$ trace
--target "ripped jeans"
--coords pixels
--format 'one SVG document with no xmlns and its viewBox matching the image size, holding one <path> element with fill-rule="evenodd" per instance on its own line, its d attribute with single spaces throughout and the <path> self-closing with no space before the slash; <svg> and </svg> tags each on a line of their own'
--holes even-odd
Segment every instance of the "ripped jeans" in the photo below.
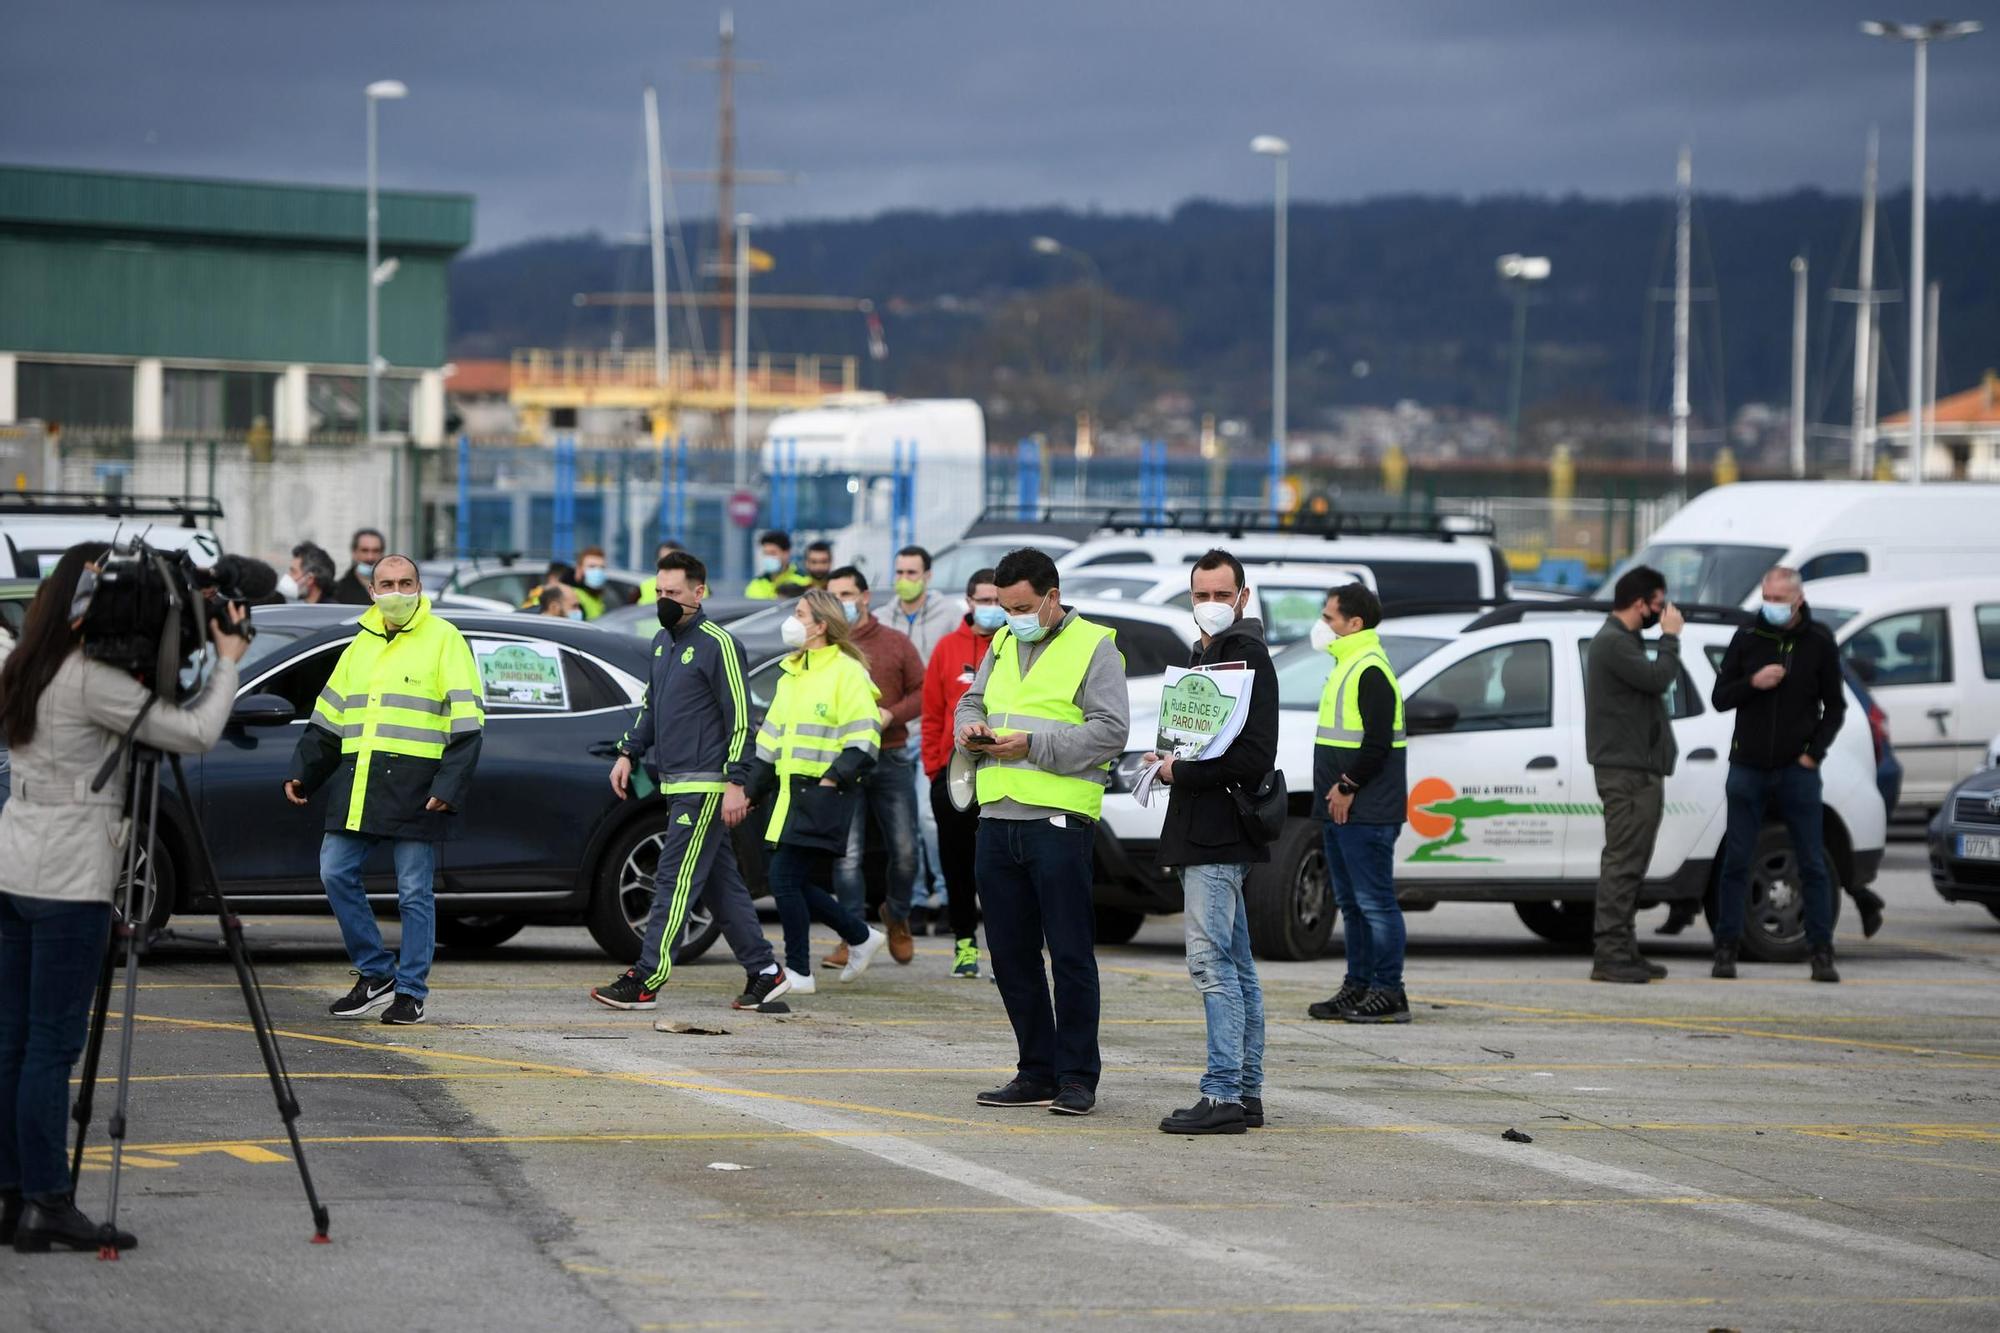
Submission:
<svg viewBox="0 0 2000 1333">
<path fill-rule="evenodd" d="M 1243 892 L 1247 864 L 1216 864 L 1185 867 L 1180 871 L 1185 895 L 1184 916 L 1188 970 L 1204 1002 L 1208 1047 L 1206 1072 L 1200 1081 L 1201 1094 L 1218 1102 L 1240 1103 L 1244 1097 L 1262 1097 L 1265 1020 L 1262 991 L 1251 951 Z"/>
</svg>

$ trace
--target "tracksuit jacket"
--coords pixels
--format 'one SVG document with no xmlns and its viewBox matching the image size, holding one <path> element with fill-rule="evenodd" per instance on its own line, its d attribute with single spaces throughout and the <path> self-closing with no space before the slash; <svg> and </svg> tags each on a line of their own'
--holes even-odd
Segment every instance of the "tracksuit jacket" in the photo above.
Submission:
<svg viewBox="0 0 2000 1333">
<path fill-rule="evenodd" d="M 960 699 L 976 678 L 994 636 L 975 631 L 969 614 L 963 616 L 959 627 L 942 637 L 930 658 L 925 675 L 920 716 L 935 721 L 922 729 L 922 765 L 927 777 L 935 778 L 949 765 L 955 745 L 952 722 Z"/>
<path fill-rule="evenodd" d="M 685 617 L 673 630 L 660 630 L 654 637 L 648 684 L 637 716 L 618 744 L 619 752 L 639 760 L 649 756 L 663 795 L 720 790 L 725 783 L 747 784 L 749 768 L 749 716 L 744 653 L 734 638 L 700 611 Z"/>
</svg>

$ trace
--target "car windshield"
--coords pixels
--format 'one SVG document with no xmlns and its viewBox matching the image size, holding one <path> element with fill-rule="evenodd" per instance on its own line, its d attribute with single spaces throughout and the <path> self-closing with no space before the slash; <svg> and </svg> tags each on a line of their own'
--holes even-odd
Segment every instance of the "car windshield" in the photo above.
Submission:
<svg viewBox="0 0 2000 1333">
<path fill-rule="evenodd" d="M 1158 580 L 1150 576 L 1123 576 L 1107 573 L 1081 573 L 1064 576 L 1061 586 L 1064 597 L 1082 597 L 1135 600 L 1152 587 Z"/>
<path fill-rule="evenodd" d="M 974 538 L 961 541 L 936 555 L 932 570 L 932 588 L 953 594 L 961 594 L 972 574 L 983 568 L 995 566 L 1009 551 L 1035 543 L 1021 538 Z M 1068 544 L 1051 542 L 1045 547 L 1053 558 L 1058 558 Z"/>
<path fill-rule="evenodd" d="M 249 667 L 304 637 L 317 631 L 319 626 L 269 623 L 260 621 L 238 668 L 246 671 Z"/>
<path fill-rule="evenodd" d="M 1730 606 L 1740 606 L 1759 585 L 1764 574 L 1781 560 L 1785 552 L 1783 547 L 1697 543 L 1651 544 L 1614 570 L 1597 591 L 1599 599 L 1609 599 L 1617 579 L 1628 570 L 1642 565 L 1654 568 L 1665 577 L 1669 599 L 1682 603 Z"/>
<path fill-rule="evenodd" d="M 1280 707 L 1289 708 L 1317 708 L 1334 660 L 1330 653 L 1313 650 L 1309 642 L 1299 642 L 1275 656 L 1274 663 L 1278 678 Z M 1400 675 L 1447 643 L 1447 639 L 1427 636 L 1383 634 L 1380 641 L 1393 670 Z"/>
<path fill-rule="evenodd" d="M 1854 608 L 1824 606 L 1817 603 L 1810 603 L 1811 617 L 1832 632 L 1836 633 L 1846 624 L 1860 613 Z"/>
</svg>

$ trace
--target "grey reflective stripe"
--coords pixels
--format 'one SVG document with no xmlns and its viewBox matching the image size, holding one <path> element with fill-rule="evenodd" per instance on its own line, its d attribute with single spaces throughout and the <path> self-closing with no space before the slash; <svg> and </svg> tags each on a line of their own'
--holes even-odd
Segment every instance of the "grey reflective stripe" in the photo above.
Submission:
<svg viewBox="0 0 2000 1333">
<path fill-rule="evenodd" d="M 385 693 L 380 696 L 380 705 L 386 707 L 394 707 L 442 715 L 448 712 L 448 706 L 445 701 L 421 696 L 398 693 Z"/>
<path fill-rule="evenodd" d="M 764 743 L 760 738 L 755 750 L 756 758 L 768 762 L 775 762 L 778 756 L 777 750 L 771 746 Z"/>
<path fill-rule="evenodd" d="M 837 728 L 829 725 L 804 723 L 793 723 L 790 727 L 792 734 L 796 735 L 829 738 L 835 738 L 840 734 Z"/>
<path fill-rule="evenodd" d="M 478 691 L 467 689 L 447 689 L 445 699 L 447 703 L 464 702 L 481 703 L 481 697 Z"/>
<path fill-rule="evenodd" d="M 789 739 L 789 748 L 795 752 L 808 752 L 824 755 L 837 754 L 842 747 L 837 741 L 823 741 L 816 739 L 806 739 L 795 736 Z"/>
<path fill-rule="evenodd" d="M 1316 743 L 1334 745 L 1360 745 L 1364 737 L 1364 731 L 1357 729 L 1321 726 L 1316 729 Z"/>
<path fill-rule="evenodd" d="M 449 734 L 456 736 L 481 731 L 483 727 L 483 720 L 481 716 L 461 716 L 452 720 L 449 729 Z"/>
<path fill-rule="evenodd" d="M 377 724 L 374 730 L 375 737 L 385 739 L 394 739 L 442 746 L 446 738 L 446 733 L 440 730 L 387 724 Z"/>
<path fill-rule="evenodd" d="M 881 726 L 876 720 L 868 719 L 848 723 L 840 727 L 835 734 L 841 737 L 870 732 L 879 732 Z"/>
<path fill-rule="evenodd" d="M 345 734 L 345 728 L 316 711 L 309 717 L 309 724 L 321 727 L 337 736 Z M 357 735 L 359 730 L 358 725 L 356 729 Z"/>
<path fill-rule="evenodd" d="M 879 743 L 872 739 L 851 741 L 843 748 L 854 748 L 866 754 L 874 755 L 879 753 Z"/>
<path fill-rule="evenodd" d="M 684 782 L 719 782 L 724 780 L 725 775 L 720 772 L 681 772 L 679 773 L 664 773 L 660 775 L 660 784 Z"/>
<path fill-rule="evenodd" d="M 988 725 L 997 731 L 1003 729 L 1030 734 L 1049 733 L 1081 727 L 1084 723 L 1055 720 L 1016 713 L 1003 713 L 989 716 Z"/>
<path fill-rule="evenodd" d="M 333 691 L 330 686 L 322 688 L 317 701 L 326 703 L 333 709 L 343 711 L 349 708 L 365 707 L 367 702 L 366 696 L 343 696 Z"/>
<path fill-rule="evenodd" d="M 364 724 L 355 723 L 341 725 L 337 730 L 339 735 L 343 740 L 350 739 L 358 739 L 363 736 L 365 729 Z"/>
<path fill-rule="evenodd" d="M 1378 666 L 1387 673 L 1393 671 L 1384 653 L 1370 651 L 1356 658 L 1339 676 L 1334 695 L 1334 714 L 1333 723 L 1336 728 L 1344 728 L 1344 715 L 1348 683 L 1363 667 L 1371 665 Z"/>
</svg>

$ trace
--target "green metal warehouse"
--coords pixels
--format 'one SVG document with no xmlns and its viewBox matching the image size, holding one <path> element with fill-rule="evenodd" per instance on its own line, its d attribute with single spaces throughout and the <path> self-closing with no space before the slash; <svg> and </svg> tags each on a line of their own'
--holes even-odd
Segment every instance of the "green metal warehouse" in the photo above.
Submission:
<svg viewBox="0 0 2000 1333">
<path fill-rule="evenodd" d="M 79 434 L 155 439 L 237 437 L 267 428 L 278 443 L 359 438 L 362 428 L 366 334 L 365 192 L 358 189 L 235 182 L 84 171 L 0 166 L 0 424 L 37 419 Z M 448 263 L 471 240 L 473 203 L 469 196 L 385 191 L 380 194 L 380 253 L 398 263 L 381 291 L 382 430 L 434 445 L 444 437 Z"/>
</svg>

